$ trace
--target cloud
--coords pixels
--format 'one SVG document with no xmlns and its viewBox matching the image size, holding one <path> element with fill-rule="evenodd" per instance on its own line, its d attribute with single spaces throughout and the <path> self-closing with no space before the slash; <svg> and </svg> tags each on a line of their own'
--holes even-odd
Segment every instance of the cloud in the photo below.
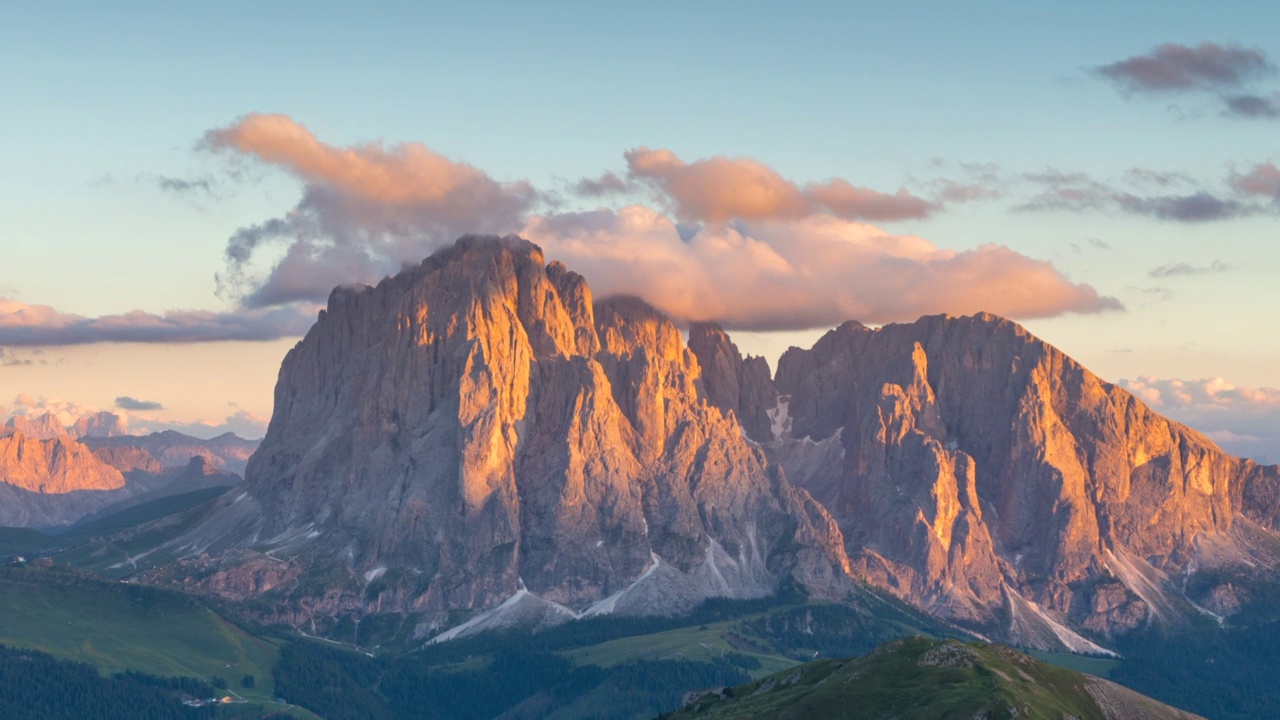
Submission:
<svg viewBox="0 0 1280 720">
<path fill-rule="evenodd" d="M 1228 196 L 1223 196 L 1204 190 L 1183 194 L 1143 194 L 1094 179 L 1083 173 L 1066 173 L 1051 169 L 1047 171 L 1023 175 L 1025 180 L 1043 189 L 1014 208 L 1021 211 L 1105 211 L 1152 217 L 1160 220 L 1183 223 L 1196 223 L 1228 220 L 1265 212 L 1266 208 Z M 1179 174 L 1134 169 L 1125 174 L 1130 182 L 1136 184 L 1171 184 L 1181 182 Z"/>
<path fill-rule="evenodd" d="M 52 413 L 63 427 L 71 427 L 78 419 L 95 414 L 98 409 L 70 401 L 66 401 L 59 398 L 37 397 L 27 393 L 19 393 L 6 413 L 6 417 L 21 416 L 29 418 L 35 418 L 48 413 Z"/>
<path fill-rule="evenodd" d="M 1150 277 L 1159 279 L 1182 276 L 1189 276 L 1225 272 L 1229 266 L 1219 260 L 1215 260 L 1208 266 L 1193 266 L 1185 262 L 1169 263 L 1152 270 L 1148 273 Z"/>
<path fill-rule="evenodd" d="M 606 172 L 597 178 L 583 178 L 573 185 L 573 192 L 577 195 L 588 198 L 597 198 L 610 195 L 627 193 L 636 190 L 636 185 L 612 172 Z"/>
<path fill-rule="evenodd" d="M 115 404 L 117 408 L 129 411 L 152 411 L 163 410 L 164 406 L 160 402 L 141 400 L 126 396 L 120 396 L 115 399 Z"/>
<path fill-rule="evenodd" d="M 1280 203 L 1280 169 L 1273 162 L 1267 162 L 1256 165 L 1249 173 L 1243 175 L 1235 174 L 1232 179 L 1232 185 L 1239 192 L 1243 194 L 1262 196 Z"/>
<path fill-rule="evenodd" d="M 1251 80 L 1271 74 L 1276 70 L 1263 51 L 1235 45 L 1223 45 L 1206 42 L 1194 47 L 1173 43 L 1160 44 L 1148 53 L 1094 68 L 1095 73 L 1110 80 L 1123 92 L 1128 94 L 1196 90 L 1212 90 L 1236 88 Z"/>
<path fill-rule="evenodd" d="M 0 344 L 11 346 L 57 346 L 106 342 L 179 343 L 224 341 L 230 340 L 259 341 L 300 336 L 313 324 L 315 316 L 313 307 L 291 305 L 261 310 L 242 310 L 230 312 L 192 311 L 172 311 L 156 314 L 139 311 L 93 318 L 62 312 L 45 305 L 30 305 L 0 297 Z"/>
<path fill-rule="evenodd" d="M 798 219 L 823 213 L 850 220 L 889 221 L 924 218 L 939 209 L 939 205 L 914 195 L 905 189 L 889 194 L 856 186 L 843 179 L 800 185 L 783 177 L 770 167 L 753 159 L 716 157 L 686 163 L 670 150 L 641 147 L 624 153 L 631 178 L 648 184 L 681 221 L 721 223 L 736 219 L 751 221 Z"/>
<path fill-rule="evenodd" d="M 817 327 L 855 318 L 870 322 L 914 318 L 923 313 L 990 311 L 1022 318 L 1120 308 L 1119 301 L 1068 280 L 1052 266 L 994 244 L 954 253 L 912 236 L 894 235 L 854 220 L 895 220 L 927 217 L 947 203 L 993 198 L 991 166 L 961 166 L 966 181 L 931 185 L 936 201 L 902 189 L 890 194 L 861 187 L 843 178 L 799 184 L 754 159 L 715 157 L 686 162 L 670 150 L 639 148 L 624 153 L 626 175 L 607 172 L 571 186 L 580 198 L 647 193 L 658 209 L 634 205 L 568 213 L 525 182 L 501 183 L 472 166 L 443 157 L 420 144 L 329 146 L 287 116 L 254 114 L 205 135 L 203 148 L 287 171 L 302 180 L 302 197 L 290 212 L 235 231 L 225 248 L 226 269 L 217 276 L 219 293 L 256 312 L 288 303 L 321 300 L 338 284 L 374 281 L 465 233 L 520 232 L 586 276 L 598 294 L 625 292 L 642 296 L 681 319 L 718 319 L 732 326 L 757 329 Z"/>
<path fill-rule="evenodd" d="M 164 191 L 178 195 L 201 194 L 212 197 L 215 193 L 215 183 L 211 177 L 202 177 L 189 179 L 160 175 L 153 177 L 156 187 Z"/>
<path fill-rule="evenodd" d="M 596 295 L 629 294 L 640 296 L 678 320 L 716 320 L 734 329 L 763 330 L 800 329 L 831 326 L 852 318 L 869 323 L 913 320 L 922 314 L 990 312 L 1020 318 L 1044 317 L 1069 312 L 1092 313 L 1122 308 L 1116 299 L 1099 295 L 1091 286 L 1072 283 L 1049 264 L 991 243 L 963 253 L 941 249 L 916 236 L 889 234 L 874 226 L 825 215 L 793 220 L 741 221 L 686 229 L 651 208 L 631 206 L 615 211 L 606 209 L 532 217 L 521 235 L 542 246 L 548 257 L 562 261 L 588 278 Z"/>
<path fill-rule="evenodd" d="M 247 439 L 258 439 L 265 435 L 270 418 L 249 411 L 234 403 L 227 403 L 234 412 L 222 419 L 202 419 L 192 422 L 170 421 L 150 419 L 136 419 L 131 426 L 133 433 L 142 434 L 171 430 L 202 439 L 209 439 L 230 432 Z"/>
<path fill-rule="evenodd" d="M 7 367 L 29 366 L 34 364 L 34 361 L 29 358 L 24 358 L 16 356 L 10 351 L 0 346 L 0 366 Z"/>
<path fill-rule="evenodd" d="M 1223 97 L 1225 107 L 1222 114 L 1229 116 L 1245 118 L 1270 119 L 1280 118 L 1280 95 L 1274 94 L 1269 97 L 1252 94 L 1240 94 Z"/>
<path fill-rule="evenodd" d="M 1120 380 L 1121 385 L 1159 412 L 1203 432 L 1229 452 L 1264 462 L 1280 461 L 1280 388 L 1244 388 L 1236 386 L 1219 377 L 1194 380 L 1173 379 L 1145 376 L 1132 380 Z"/>
<path fill-rule="evenodd" d="M 469 232 L 509 232 L 519 227 L 524 216 L 541 197 L 528 182 L 501 183 L 468 164 L 453 161 L 416 142 L 385 146 L 374 142 L 339 148 L 319 141 L 308 129 L 285 115 L 248 114 L 229 126 L 207 132 L 200 146 L 277 167 L 304 181 L 302 200 L 285 216 L 236 231 L 225 252 L 227 269 L 218 279 L 222 291 L 239 296 L 247 307 L 260 307 L 298 300 L 322 300 L 341 277 L 343 282 L 372 282 L 410 260 L 419 260 L 444 243 Z M 252 259 L 267 244 L 284 244 L 285 257 L 260 278 L 253 273 Z"/>
</svg>

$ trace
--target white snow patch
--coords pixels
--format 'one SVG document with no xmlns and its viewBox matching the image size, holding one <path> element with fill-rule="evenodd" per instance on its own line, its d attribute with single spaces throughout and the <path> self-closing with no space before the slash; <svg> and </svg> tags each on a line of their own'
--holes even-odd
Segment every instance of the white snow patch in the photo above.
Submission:
<svg viewBox="0 0 1280 720">
<path fill-rule="evenodd" d="M 598 540 L 595 545 L 596 548 L 599 548 L 603 546 L 603 540 Z"/>
<path fill-rule="evenodd" d="M 775 441 L 783 439 L 785 436 L 789 436 L 792 423 L 789 413 L 789 404 L 791 397 L 779 395 L 777 401 L 775 408 L 766 412 L 771 424 L 771 432 Z"/>
<path fill-rule="evenodd" d="M 249 494 L 246 492 L 242 492 L 233 500 L 232 504 L 238 503 L 245 498 Z"/>
<path fill-rule="evenodd" d="M 367 583 L 371 583 L 383 575 L 388 569 L 384 566 L 380 566 L 364 572 L 364 577 Z"/>
</svg>

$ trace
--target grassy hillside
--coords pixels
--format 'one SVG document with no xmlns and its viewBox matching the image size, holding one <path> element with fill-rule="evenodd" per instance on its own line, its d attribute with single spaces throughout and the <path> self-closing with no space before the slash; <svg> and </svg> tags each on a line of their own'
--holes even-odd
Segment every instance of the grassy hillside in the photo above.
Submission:
<svg viewBox="0 0 1280 720">
<path fill-rule="evenodd" d="M 102 579 L 66 568 L 0 567 L 0 644 L 43 651 L 52 657 L 89 663 L 105 675 L 131 670 L 158 676 L 198 678 L 207 682 L 221 677 L 232 692 L 261 703 L 274 697 L 272 667 L 278 657 L 280 643 L 253 636 L 202 605 L 178 593 Z M 253 688 L 245 687 L 242 680 L 252 674 Z"/>
<path fill-rule="evenodd" d="M 926 718 L 1076 718 L 1090 720 L 1124 717 L 1194 718 L 1092 676 L 1043 663 L 1007 647 L 917 637 L 892 641 L 862 658 L 819 660 L 741 685 L 708 692 L 678 712 L 662 716 L 671 720 L 711 719 L 756 720 L 809 717 L 866 719 L 915 717 Z"/>
</svg>

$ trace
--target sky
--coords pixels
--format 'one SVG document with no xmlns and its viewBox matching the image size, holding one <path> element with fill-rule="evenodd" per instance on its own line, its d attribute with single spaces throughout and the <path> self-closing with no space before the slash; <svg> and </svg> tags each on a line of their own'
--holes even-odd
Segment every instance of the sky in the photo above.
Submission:
<svg viewBox="0 0 1280 720">
<path fill-rule="evenodd" d="M 1280 192 L 1280 21 L 1264 3 L 696 3 L 289 3 L 54 3 L 6 5 L 0 23 L 12 29 L 0 52 L 0 369 L 0 414 L 119 412 L 136 428 L 262 435 L 278 366 L 335 284 L 375 281 L 467 232 L 518 232 L 585 275 L 595 291 L 637 293 L 679 320 L 721 320 L 744 350 L 771 358 L 847 318 L 875 324 L 986 310 L 1014 318 L 1106 379 L 1127 386 L 1154 408 L 1203 431 L 1233 453 L 1280 461 L 1280 320 L 1276 315 Z"/>
</svg>

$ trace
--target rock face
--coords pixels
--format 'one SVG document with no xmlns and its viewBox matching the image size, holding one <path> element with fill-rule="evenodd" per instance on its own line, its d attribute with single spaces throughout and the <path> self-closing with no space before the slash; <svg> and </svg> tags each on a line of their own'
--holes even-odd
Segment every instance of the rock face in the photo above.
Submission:
<svg viewBox="0 0 1280 720">
<path fill-rule="evenodd" d="M 446 611 L 517 608 L 519 614 L 665 613 L 686 609 L 707 596 L 753 597 L 771 593 L 782 578 L 792 578 L 819 594 L 839 598 L 850 586 L 842 537 L 827 513 L 804 491 L 793 487 L 742 434 L 737 423 L 706 401 L 701 368 L 670 320 L 632 297 L 594 301 L 583 279 L 555 262 L 547 266 L 539 248 L 517 238 L 469 238 L 373 288 L 336 289 L 319 321 L 282 363 L 268 435 L 248 465 L 243 493 L 178 542 L 199 566 L 202 586 L 238 598 L 268 593 L 316 614 L 382 610 L 445 615 Z M 234 548 L 272 549 L 271 563 Z M 283 562 L 307 571 L 254 569 Z M 212 572 L 205 554 L 228 561 Z"/>
<path fill-rule="evenodd" d="M 40 440 L 48 440 L 68 435 L 66 430 L 54 413 L 46 413 L 32 418 L 18 415 L 9 418 L 6 423 L 6 427 L 31 439 Z"/>
<path fill-rule="evenodd" d="M 20 432 L 16 432 L 0 439 L 0 481 L 27 491 L 45 494 L 61 494 L 83 490 L 111 490 L 123 487 L 125 483 L 121 472 L 100 460 L 86 447 L 65 436 L 47 440 L 30 438 Z"/>
<path fill-rule="evenodd" d="M 1276 469 L 1229 457 L 1199 433 L 1158 416 L 1126 391 L 1103 381 L 1014 323 L 988 315 L 959 318 L 940 316 L 874 330 L 850 322 L 828 333 L 811 350 L 791 349 L 781 359 L 776 379 L 750 390 L 741 387 L 746 365 L 725 338 L 691 344 L 704 362 L 739 382 L 705 383 L 714 403 L 741 416 L 747 433 L 838 519 L 856 575 L 927 610 L 965 625 L 1030 644 L 1088 650 L 1095 647 L 1066 626 L 1074 624 L 1104 636 L 1196 611 L 1177 589 L 1182 576 L 1216 565 L 1247 562 L 1274 567 L 1273 546 L 1280 523 L 1280 479 Z M 777 393 L 767 432 L 759 418 L 759 392 L 772 389 Z M 711 339 L 715 328 L 692 331 Z"/>
<path fill-rule="evenodd" d="M 32 438 L 12 430 L 0 438 L 0 526 L 15 527 L 49 527 L 66 525 L 132 494 L 121 472 L 94 456 L 89 449 L 68 437 L 60 436 L 46 440 Z"/>
</svg>

